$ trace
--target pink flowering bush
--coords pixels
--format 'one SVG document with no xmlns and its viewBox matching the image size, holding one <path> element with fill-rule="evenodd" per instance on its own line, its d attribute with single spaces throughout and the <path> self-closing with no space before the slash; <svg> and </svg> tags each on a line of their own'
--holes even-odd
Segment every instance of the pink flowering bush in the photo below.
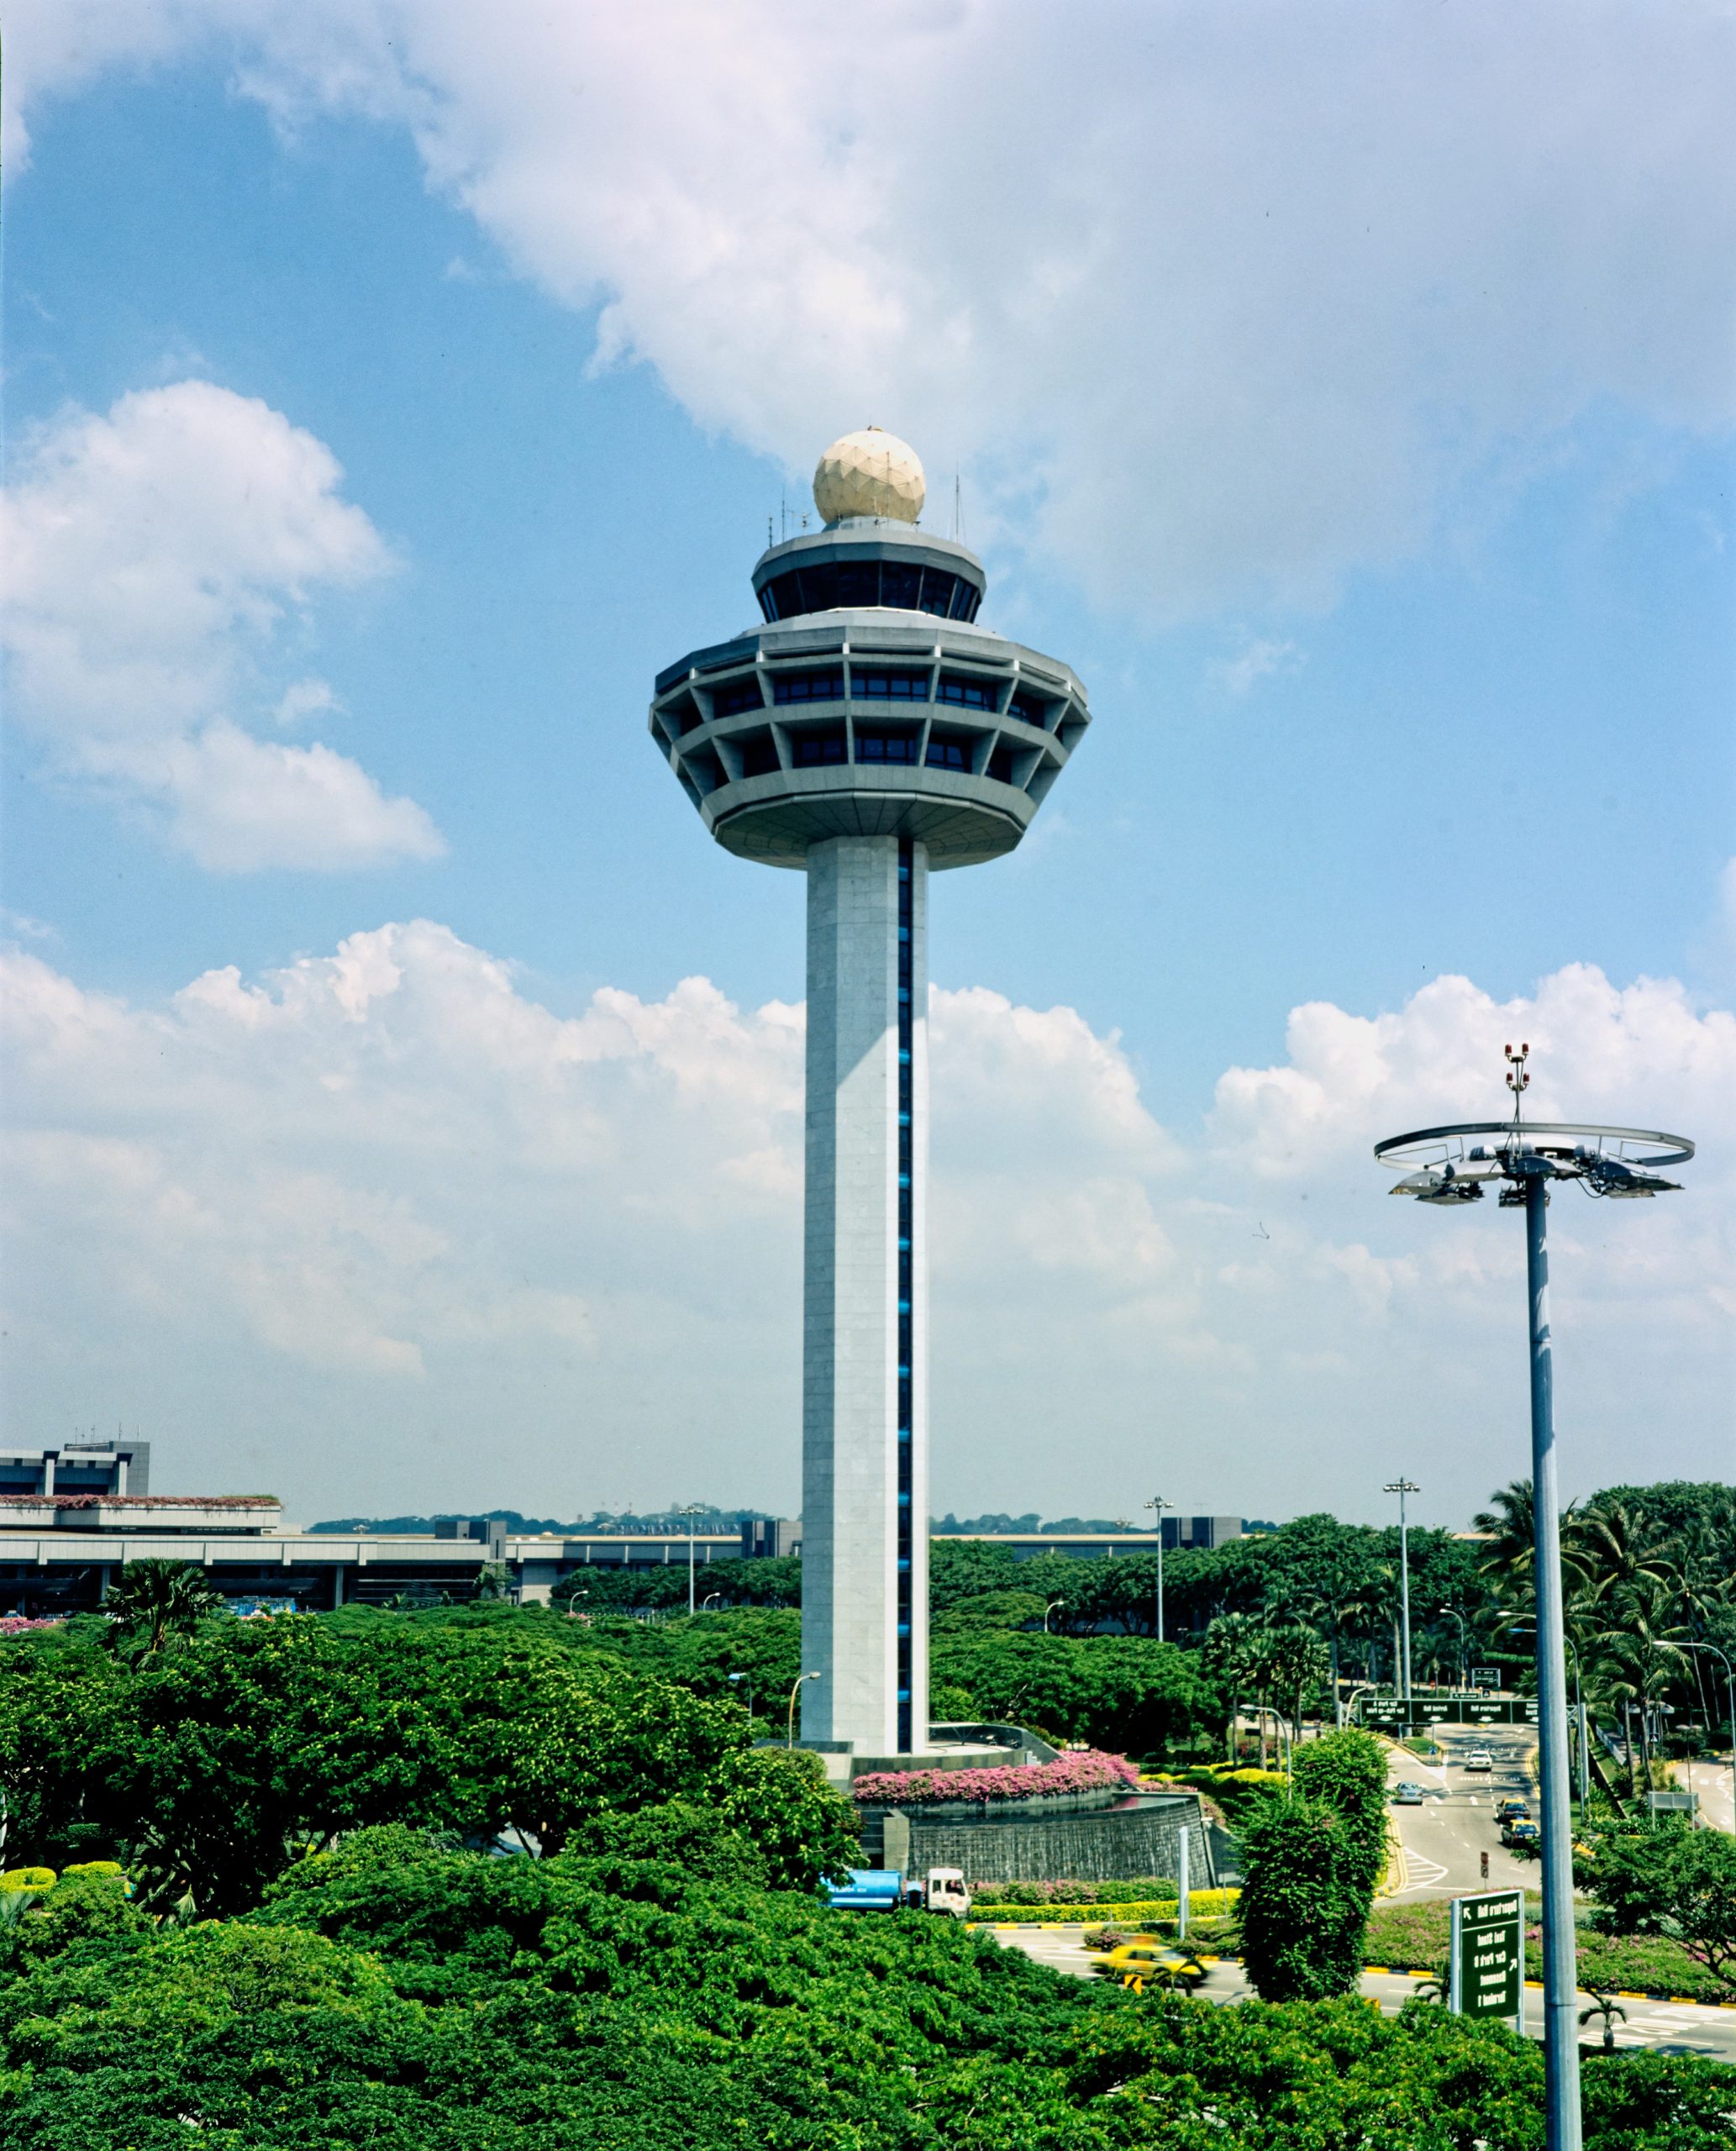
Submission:
<svg viewBox="0 0 1736 2151">
<path fill-rule="evenodd" d="M 10 1637 L 30 1631 L 63 1624 L 63 1617 L 29 1617 L 15 1615 L 0 1616 L 0 1637 Z"/>
<path fill-rule="evenodd" d="M 1002 1801 L 1069 1794 L 1137 1785 L 1138 1768 L 1124 1757 L 1093 1750 L 1067 1752 L 1050 1763 L 1030 1765 L 1006 1765 L 958 1770 L 865 1773 L 855 1778 L 850 1791 L 857 1801 L 907 1806 L 955 1801 Z"/>
</svg>

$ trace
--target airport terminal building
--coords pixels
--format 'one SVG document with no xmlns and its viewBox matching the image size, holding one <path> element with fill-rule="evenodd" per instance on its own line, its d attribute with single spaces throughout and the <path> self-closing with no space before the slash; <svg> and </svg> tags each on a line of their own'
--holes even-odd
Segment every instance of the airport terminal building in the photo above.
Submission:
<svg viewBox="0 0 1736 2151">
<path fill-rule="evenodd" d="M 150 1445 L 118 1440 L 0 1451 L 0 1615 L 50 1616 L 97 1608 L 122 1565 L 137 1559 L 169 1559 L 197 1564 L 229 1599 L 324 1612 L 347 1603 L 436 1597 L 459 1601 L 476 1596 L 484 1569 L 492 1569 L 508 1596 L 522 1603 L 547 1602 L 560 1580 L 578 1570 L 602 1564 L 639 1571 L 687 1563 L 691 1540 L 687 1529 L 518 1535 L 494 1519 L 441 1518 L 425 1533 L 308 1531 L 286 1524 L 280 1502 L 268 1496 L 160 1496 L 150 1493 Z M 691 1556 L 699 1570 L 720 1562 L 801 1554 L 800 1521 L 764 1517 L 728 1531 L 694 1531 Z M 1063 1533 L 965 1533 L 955 1535 L 1005 1546 L 1018 1559 L 1053 1553 L 1080 1558 L 1151 1551 L 1155 1533 L 1127 1530 Z M 1243 1533 L 1239 1517 L 1165 1517 L 1166 1547 L 1216 1545 Z"/>
</svg>

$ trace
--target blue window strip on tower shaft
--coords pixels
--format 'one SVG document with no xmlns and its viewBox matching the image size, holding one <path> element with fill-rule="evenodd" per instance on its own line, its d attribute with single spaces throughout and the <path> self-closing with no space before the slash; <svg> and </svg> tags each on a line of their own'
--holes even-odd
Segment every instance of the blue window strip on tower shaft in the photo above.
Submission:
<svg viewBox="0 0 1736 2151">
<path fill-rule="evenodd" d="M 897 1449 L 896 1679 L 898 1753 L 913 1753 L 913 846 L 912 839 L 900 839 L 897 860 L 898 976 L 898 1176 Z"/>
</svg>

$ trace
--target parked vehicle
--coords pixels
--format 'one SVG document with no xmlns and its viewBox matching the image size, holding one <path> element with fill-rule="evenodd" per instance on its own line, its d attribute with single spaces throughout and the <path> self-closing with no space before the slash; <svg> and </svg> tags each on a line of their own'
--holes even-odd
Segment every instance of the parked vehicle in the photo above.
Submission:
<svg viewBox="0 0 1736 2151">
<path fill-rule="evenodd" d="M 835 1910 L 892 1911 L 907 1907 L 938 1912 L 961 1919 L 968 1915 L 971 1900 L 962 1870 L 939 1867 L 929 1870 L 925 1880 L 889 1870 L 850 1870 L 844 1882 L 823 1885 L 827 1900 Z"/>
<path fill-rule="evenodd" d="M 1194 1954 L 1152 1937 L 1137 1936 L 1109 1952 L 1093 1966 L 1096 1975 L 1110 1980 L 1137 1993 L 1144 1991 L 1147 1986 L 1170 1988 L 1192 1993 L 1206 1980 L 1206 1969 Z"/>
<path fill-rule="evenodd" d="M 1410 1806 L 1423 1804 L 1425 1797 L 1424 1788 L 1418 1782 L 1405 1780 L 1397 1784 L 1391 1796 L 1393 1804 Z"/>
<path fill-rule="evenodd" d="M 1470 1751 L 1464 1759 L 1463 1768 L 1468 1772 L 1488 1773 L 1493 1770 L 1493 1757 L 1486 1749 L 1477 1749 Z"/>
</svg>

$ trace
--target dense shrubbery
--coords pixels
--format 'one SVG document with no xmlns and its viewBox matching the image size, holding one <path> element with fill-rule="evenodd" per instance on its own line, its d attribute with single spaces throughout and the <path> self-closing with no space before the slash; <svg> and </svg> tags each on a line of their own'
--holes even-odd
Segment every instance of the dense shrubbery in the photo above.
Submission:
<svg viewBox="0 0 1736 2151">
<path fill-rule="evenodd" d="M 813 1888 L 850 1851 L 851 1813 L 803 1757 L 754 1749 L 702 1623 L 637 1634 L 505 1609 L 215 1624 L 135 1658 L 104 1649 L 94 1622 L 0 1646 L 0 1780 L 8 1795 L 11 1859 L 61 1871 L 18 1891 L 0 1931 L 0 2143 L 18 2151 L 578 2151 L 626 2143 L 647 2151 L 1094 2151 L 1439 2150 L 1481 2139 L 1517 2151 L 1540 2143 L 1540 2057 L 1521 2041 L 1422 2008 L 1386 2023 L 1355 2002 L 1224 2010 L 1070 1981 L 944 1919 L 834 1914 Z M 1588 2151 L 1699 2151 L 1726 2139 L 1729 2076 L 1712 2066 L 1618 2054 L 1587 2069 Z M 1358 1757 L 1323 1741 L 1321 1762 L 1297 1764 L 1304 1798 L 1357 1838 Z M 732 1613 L 774 1664 L 787 1616 Z M 504 1832 L 543 1845 L 541 1859 L 464 1849 Z M 138 1896 L 113 1872 L 88 1871 L 124 1849 Z M 660 1678 L 657 1649 L 689 1670 L 691 1686 Z"/>
<path fill-rule="evenodd" d="M 82 1922 L 35 1920 L 0 1939 L 0 2138 L 11 2151 L 581 2151 L 630 2143 L 648 2151 L 1331 2151 L 1355 2143 L 1418 2151 L 1484 2140 L 1517 2151 L 1540 2145 L 1540 2055 L 1525 2042 L 1420 2007 L 1388 2022 L 1355 2002 L 1227 2010 L 1074 1982 L 923 1914 L 854 1918 L 758 1885 L 712 1815 L 665 1807 L 612 1820 L 616 1842 L 539 1862 L 457 1853 L 402 1828 L 365 1832 L 291 1869 L 247 1919 L 159 1928 L 128 1905 L 113 1879 L 88 1878 Z M 1725 2141 L 1729 2076 L 1714 2065 L 1619 2054 L 1586 2068 L 1587 2151 L 1707 2151 Z"/>
<path fill-rule="evenodd" d="M 8 1849 L 54 1865 L 124 1849 L 152 1903 L 173 1904 L 189 1892 L 200 1912 L 245 1911 L 299 1849 L 371 1823 L 403 1823 L 481 1840 L 510 1831 L 552 1853 L 597 1815 L 691 1796 L 779 1838 L 786 1880 L 802 1883 L 844 1864 L 855 1839 L 848 1805 L 824 1786 L 811 1759 L 750 1751 L 745 1713 L 626 1664 L 576 1624 L 501 1609 L 430 1617 L 373 1613 L 208 1624 L 192 1640 L 130 1665 L 102 1647 L 95 1622 L 8 1645 L 0 1662 L 0 1777 L 10 1803 Z"/>
<path fill-rule="evenodd" d="M 1139 1638 L 1096 1636 L 1077 1638 L 1037 1633 L 982 1632 L 935 1635 L 931 1658 L 934 1679 L 971 1697 L 976 1715 L 1031 1725 L 1055 1740 L 1086 1740 L 1092 1746 L 1135 1755 L 1161 1754 L 1171 1743 L 1192 1741 L 1221 1724 L 1223 1706 L 1216 1686 L 1202 1671 L 1197 1654 Z"/>
<path fill-rule="evenodd" d="M 1578 1862 L 1580 1880 L 1595 1892 L 1597 1927 L 1604 1935 L 1668 1937 L 1719 1993 L 1719 1997 L 1736 1996 L 1736 1840 L 1718 1830 L 1695 1829 L 1673 1817 L 1649 1828 L 1618 1823 L 1594 1831 L 1592 1849 Z"/>
</svg>

